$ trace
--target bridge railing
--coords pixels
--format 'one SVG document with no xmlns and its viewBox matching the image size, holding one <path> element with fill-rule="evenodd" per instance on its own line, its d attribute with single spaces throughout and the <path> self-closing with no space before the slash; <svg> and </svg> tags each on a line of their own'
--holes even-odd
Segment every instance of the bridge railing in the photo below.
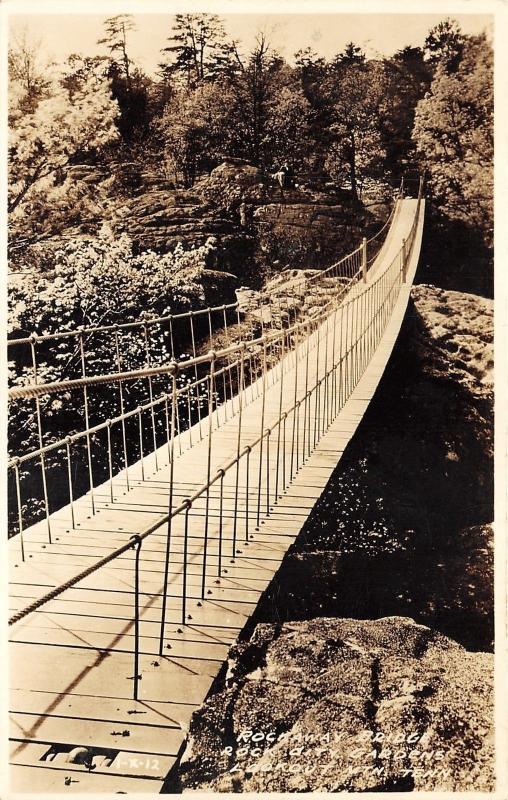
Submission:
<svg viewBox="0 0 508 800">
<path fill-rule="evenodd" d="M 129 490 L 129 465 L 134 460 L 140 460 L 144 479 L 144 455 L 151 452 L 155 453 L 155 468 L 158 469 L 156 415 L 163 418 L 157 420 L 166 440 L 169 428 L 169 407 L 173 393 L 176 398 L 176 426 L 178 441 L 178 452 L 182 453 L 182 431 L 186 430 L 188 447 L 193 444 L 193 404 L 197 409 L 197 431 L 194 438 L 203 439 L 200 411 L 203 399 L 207 405 L 210 392 L 210 375 L 198 376 L 198 368 L 210 361 L 207 354 L 180 362 L 178 373 L 182 377 L 188 369 L 195 374 L 190 378 L 188 372 L 183 386 L 178 386 L 170 392 L 165 391 L 154 399 L 152 381 L 155 376 L 168 376 L 173 363 L 151 368 L 148 363 L 145 369 L 89 377 L 47 384 L 18 387 L 10 391 L 11 400 L 32 398 L 35 402 L 40 447 L 11 459 L 8 466 L 15 476 L 19 531 L 23 531 L 20 471 L 27 463 L 39 462 L 44 490 L 44 507 L 48 530 L 48 537 L 51 542 L 50 510 L 46 473 L 46 456 L 57 451 L 64 451 L 67 462 L 68 496 L 73 528 L 75 524 L 73 504 L 76 494 L 73 487 L 73 457 L 76 453 L 76 445 L 84 444 L 86 449 L 91 510 L 95 513 L 94 490 L 95 484 L 92 463 L 92 438 L 104 434 L 108 457 L 107 461 L 111 498 L 113 502 L 114 430 L 121 428 L 119 449 L 123 458 L 123 477 Z M 82 391 L 86 428 L 43 445 L 40 398 L 58 393 L 67 394 L 78 389 Z M 308 295 L 312 282 L 321 289 L 317 296 L 320 305 L 328 295 L 341 297 L 359 277 L 364 255 L 361 247 L 304 284 L 304 293 Z M 214 390 L 223 407 L 223 421 L 235 413 L 235 396 L 238 404 L 238 381 L 240 374 L 239 345 L 229 345 L 221 354 L 225 361 L 217 371 L 214 384 Z M 92 387 L 114 383 L 118 386 L 120 414 L 90 426 L 90 391 Z M 123 394 L 124 382 L 146 379 L 149 385 L 149 401 L 128 411 L 124 411 Z M 248 364 L 242 367 L 244 386 L 254 384 L 261 369 L 258 352 L 253 354 L 249 351 Z M 281 333 L 271 325 L 267 361 L 275 364 L 281 352 Z M 295 323 L 301 316 L 301 306 L 297 303 L 291 307 L 286 289 L 286 324 Z M 138 437 L 127 436 L 127 423 L 133 423 L 138 429 Z M 130 460 L 127 449 L 132 440 L 137 444 Z M 344 286 L 341 281 L 345 273 L 350 276 Z M 188 420 L 181 420 L 186 410 Z M 282 337 L 287 335 L 281 325 Z M 152 438 L 152 446 L 147 442 L 147 438 Z M 255 394 L 251 386 L 251 400 Z M 216 417 L 219 426 L 219 412 Z"/>
<path fill-rule="evenodd" d="M 75 526 L 74 499 L 89 491 L 92 515 L 96 513 L 94 489 L 109 477 L 113 499 L 113 474 L 121 470 L 123 481 L 130 490 L 130 465 L 140 460 L 143 469 L 145 455 L 154 453 L 156 470 L 159 462 L 158 451 L 168 434 L 172 389 L 168 391 L 168 376 L 171 363 L 179 364 L 176 400 L 178 452 L 203 438 L 202 418 L 207 414 L 210 379 L 206 374 L 207 354 L 197 354 L 194 315 L 190 314 L 179 317 L 189 322 L 192 346 L 192 356 L 155 364 L 147 349 L 145 363 L 138 369 L 124 370 L 120 352 L 120 333 L 115 327 L 104 326 L 114 336 L 113 350 L 116 354 L 116 371 L 90 376 L 87 366 L 84 332 L 77 332 L 81 363 L 81 377 L 50 383 L 39 383 L 36 356 L 37 338 L 30 337 L 34 379 L 34 384 L 10 388 L 9 398 L 12 403 L 25 403 L 24 414 L 35 421 L 37 446 L 17 454 L 7 463 L 14 482 L 14 495 L 18 510 L 13 533 L 21 532 L 25 526 L 26 495 L 38 490 L 51 543 L 51 513 L 68 502 L 71 510 L 71 525 Z M 225 421 L 238 412 L 239 350 L 233 335 L 240 333 L 252 341 L 269 335 L 268 364 L 273 367 L 282 351 L 281 342 L 285 329 L 320 307 L 327 298 L 345 292 L 348 285 L 357 280 L 361 267 L 361 247 L 324 270 L 260 299 L 259 314 L 243 315 L 249 323 L 242 327 L 238 304 L 227 307 L 236 311 L 237 326 L 235 331 L 228 323 L 225 306 L 219 307 L 224 316 L 221 364 L 217 369 L 214 390 L 223 408 L 219 416 Z M 72 410 L 80 407 L 82 429 L 55 431 L 52 399 L 57 394 L 59 404 Z M 243 368 L 245 385 L 255 383 L 261 369 L 259 354 L 249 352 L 248 364 Z M 173 317 L 154 319 L 156 325 L 166 324 L 172 341 Z M 133 384 L 137 387 L 133 404 L 128 387 Z M 115 394 L 117 414 L 110 415 Z M 135 328 L 144 332 L 146 342 L 146 322 Z M 98 458 L 105 450 L 108 458 L 99 463 Z M 51 437 L 45 418 L 52 422 Z M 210 343 L 215 344 L 212 331 L 210 326 Z M 43 341 L 55 341 L 52 334 Z M 125 330 L 133 330 L 134 324 L 129 324 Z"/>
<path fill-rule="evenodd" d="M 12 616 L 9 624 L 16 623 L 116 559 L 134 559 L 134 698 L 138 692 L 139 640 L 140 625 L 139 590 L 141 547 L 146 538 L 166 525 L 165 548 L 161 602 L 159 653 L 164 651 L 168 593 L 173 575 L 172 591 L 180 591 L 182 625 L 188 623 L 188 599 L 194 596 L 206 600 L 211 580 L 221 580 L 224 558 L 237 559 L 239 539 L 248 545 L 253 519 L 258 525 L 275 505 L 353 392 L 380 341 L 404 281 L 420 215 L 421 191 L 410 233 L 389 265 L 367 282 L 362 282 L 362 248 L 357 249 L 351 268 L 361 265 L 345 285 L 332 267 L 324 277 L 327 299 L 319 308 L 299 317 L 296 310 L 285 327 L 263 331 L 263 335 L 176 363 L 154 368 L 169 381 L 168 391 L 160 399 L 166 420 L 169 480 L 168 511 L 138 535 Z M 207 415 L 202 421 L 202 436 L 206 441 L 206 478 L 196 491 L 178 503 L 175 492 L 175 471 L 178 465 L 178 448 L 184 439 L 178 429 L 179 375 L 205 365 L 207 374 L 200 379 L 207 388 Z M 200 551 L 200 586 L 196 596 L 189 585 L 190 553 L 189 514 L 204 501 L 202 544 Z M 229 409 L 236 419 L 236 454 L 217 468 L 211 464 L 215 433 L 224 423 Z M 11 389 L 12 400 L 19 396 L 34 399 L 82 389 L 81 380 Z M 261 397 L 258 435 L 247 435 L 242 428 L 244 404 Z M 137 372 L 87 377 L 87 386 L 98 384 L 119 385 L 139 377 Z M 217 385 L 226 373 L 236 378 L 236 395 L 224 398 L 217 393 Z M 278 393 L 278 410 L 273 420 L 264 405 L 270 380 Z M 225 478 L 232 481 L 232 522 L 225 512 Z M 218 513 L 211 519 L 210 506 L 211 492 L 218 503 Z M 141 415 L 152 410 L 152 403 L 137 413 L 138 424 Z M 65 439 L 64 445 L 67 458 L 73 443 Z M 104 430 L 110 438 L 113 421 L 108 422 Z M 114 502 L 114 481 L 110 473 L 111 498 Z M 333 275 L 336 287 L 325 284 Z M 176 519 L 182 520 L 179 531 L 174 528 Z M 19 462 L 13 460 L 12 468 L 19 471 Z M 287 381 L 292 380 L 288 403 Z M 199 434 L 199 421 L 192 427 Z M 291 441 L 289 455 L 284 445 Z M 248 508 L 253 496 L 255 508 Z M 185 433 L 189 441 L 191 428 Z"/>
<path fill-rule="evenodd" d="M 421 199 L 424 180 L 424 175 L 406 175 L 401 178 L 396 192 L 394 201 L 389 215 L 382 227 L 372 236 L 364 240 L 365 245 L 368 249 L 367 268 L 367 272 L 371 268 L 376 260 L 379 256 L 385 242 L 382 236 L 389 228 L 393 221 L 399 207 L 400 201 L 407 196 L 417 195 L 417 199 Z"/>
</svg>

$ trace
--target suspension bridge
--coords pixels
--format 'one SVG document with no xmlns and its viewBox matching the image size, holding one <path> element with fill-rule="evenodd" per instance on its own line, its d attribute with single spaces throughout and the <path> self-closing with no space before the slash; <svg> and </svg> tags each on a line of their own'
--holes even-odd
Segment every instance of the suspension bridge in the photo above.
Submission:
<svg viewBox="0 0 508 800">
<path fill-rule="evenodd" d="M 415 198 L 399 193 L 384 229 L 328 269 L 293 281 L 245 313 L 236 304 L 128 324 L 17 339 L 8 345 L 27 350 L 32 380 L 11 388 L 8 401 L 31 408 L 39 445 L 13 457 L 9 463 L 15 529 L 8 542 L 10 586 L 10 764 L 12 789 L 19 792 L 159 792 L 181 749 L 194 710 L 203 702 L 233 643 L 248 620 L 324 488 L 372 398 L 400 330 L 419 256 L 424 214 L 421 181 Z M 83 429 L 47 441 L 44 418 L 54 399 L 64 404 L 69 397 L 82 398 Z M 41 381 L 41 357 L 70 336 L 75 350 L 75 372 L 58 382 Z M 154 353 L 160 340 L 172 342 L 177 320 L 190 324 L 192 354 L 160 361 Z M 101 337 L 112 363 L 92 373 L 90 355 L 94 338 Z M 143 366 L 133 368 L 121 354 L 127 336 L 136 339 L 143 353 Z M 94 424 L 94 401 L 114 396 L 119 413 Z M 37 477 L 41 488 L 40 519 L 34 521 L 25 494 Z M 130 385 L 144 385 L 146 401 L 128 409 Z M 88 483 L 76 486 L 78 460 Z"/>
</svg>

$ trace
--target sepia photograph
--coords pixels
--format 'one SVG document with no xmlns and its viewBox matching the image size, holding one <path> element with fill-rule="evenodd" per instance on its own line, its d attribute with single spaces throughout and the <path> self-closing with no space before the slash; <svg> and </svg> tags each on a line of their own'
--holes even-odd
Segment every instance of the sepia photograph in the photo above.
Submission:
<svg viewBox="0 0 508 800">
<path fill-rule="evenodd" d="M 286 793 L 466 793 L 505 798 L 506 689 L 506 424 L 501 416 L 507 341 L 496 335 L 496 471 L 494 455 L 494 295 L 497 327 L 506 311 L 502 241 L 494 256 L 494 88 L 496 84 L 496 131 L 507 129 L 498 92 L 506 29 L 501 3 L 340 2 L 215 3 L 7 2 L 0 6 L 5 70 L 4 135 L 4 456 L 5 751 L 2 795 Z M 502 220 L 508 185 L 500 187 L 496 138 L 496 213 Z"/>
</svg>

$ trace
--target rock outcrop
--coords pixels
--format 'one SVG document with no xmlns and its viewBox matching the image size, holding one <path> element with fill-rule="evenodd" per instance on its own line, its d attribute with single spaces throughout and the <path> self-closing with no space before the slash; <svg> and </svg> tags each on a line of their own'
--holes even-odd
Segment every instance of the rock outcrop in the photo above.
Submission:
<svg viewBox="0 0 508 800">
<path fill-rule="evenodd" d="M 360 233 L 366 223 L 372 219 L 372 214 L 367 214 L 361 205 L 353 201 L 347 193 L 324 187 L 318 181 L 308 180 L 304 183 L 296 183 L 294 187 L 282 189 L 271 176 L 248 164 L 226 161 L 213 170 L 210 175 L 197 183 L 193 189 L 208 202 L 213 202 L 217 208 L 237 212 L 241 224 L 254 233 L 256 239 L 258 260 L 285 266 L 314 268 L 328 265 L 350 250 L 358 242 Z"/>
<path fill-rule="evenodd" d="M 200 179 L 188 190 L 176 190 L 164 185 L 147 185 L 117 207 L 114 223 L 118 231 L 127 230 L 138 250 L 148 249 L 163 252 L 173 249 L 178 242 L 188 246 L 200 246 L 212 235 L 217 243 L 218 254 L 216 267 L 246 278 L 256 278 L 265 267 L 293 267 L 320 268 L 328 265 L 352 249 L 370 224 L 377 225 L 376 214 L 365 210 L 347 194 L 311 180 L 290 189 L 281 189 L 273 177 L 258 168 L 237 159 L 229 159 Z M 381 218 L 387 211 L 382 203 L 375 207 Z"/>
<path fill-rule="evenodd" d="M 450 378 L 455 379 L 474 396 L 481 396 L 492 399 L 494 377 L 493 372 L 493 301 L 476 295 L 441 289 L 424 284 L 413 286 L 412 297 L 430 346 L 438 347 L 447 358 Z"/>
<path fill-rule="evenodd" d="M 179 242 L 186 247 L 197 247 L 203 245 L 212 236 L 216 242 L 219 254 L 217 268 L 239 275 L 252 252 L 252 242 L 238 223 L 221 213 L 211 204 L 203 203 L 201 198 L 192 192 L 183 190 L 158 189 L 154 188 L 134 197 L 116 210 L 116 230 L 128 232 L 137 250 L 149 249 L 163 253 L 172 250 Z"/>
<path fill-rule="evenodd" d="M 237 645 L 230 653 L 228 677 L 224 688 L 212 696 L 193 718 L 190 736 L 179 770 L 182 790 L 263 792 L 348 791 L 488 791 L 493 789 L 492 681 L 493 655 L 467 652 L 458 644 L 408 618 L 394 617 L 372 621 L 322 618 L 279 625 L 259 625 L 249 642 Z"/>
</svg>

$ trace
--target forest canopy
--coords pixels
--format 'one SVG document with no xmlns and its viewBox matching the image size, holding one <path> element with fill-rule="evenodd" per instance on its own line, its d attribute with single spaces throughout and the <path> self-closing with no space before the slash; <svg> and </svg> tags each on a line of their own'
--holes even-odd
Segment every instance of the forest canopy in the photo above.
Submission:
<svg viewBox="0 0 508 800">
<path fill-rule="evenodd" d="M 366 186 L 397 182 L 403 174 L 426 172 L 428 197 L 439 225 L 462 225 L 481 245 L 484 270 L 492 244 L 492 188 L 493 130 L 492 47 L 485 34 L 467 37 L 454 20 L 447 19 L 430 30 L 422 46 L 407 46 L 388 57 L 369 58 L 353 41 L 328 61 L 309 47 L 294 54 L 291 60 L 284 58 L 261 31 L 248 52 L 228 36 L 224 22 L 217 14 L 175 14 L 159 58 L 157 75 L 146 75 L 131 54 L 131 37 L 136 20 L 126 13 L 106 19 L 99 41 L 107 55 L 73 54 L 61 65 L 42 63 L 40 48 L 24 39 L 14 41 L 9 52 L 9 245 L 12 270 L 21 271 L 48 263 L 56 239 L 78 233 L 94 237 L 118 206 L 140 186 L 147 172 L 177 188 L 189 189 L 202 176 L 228 158 L 241 159 L 269 174 L 285 163 L 297 174 L 322 176 L 332 186 L 361 202 Z M 42 242 L 49 242 L 45 257 L 41 257 Z"/>
</svg>

